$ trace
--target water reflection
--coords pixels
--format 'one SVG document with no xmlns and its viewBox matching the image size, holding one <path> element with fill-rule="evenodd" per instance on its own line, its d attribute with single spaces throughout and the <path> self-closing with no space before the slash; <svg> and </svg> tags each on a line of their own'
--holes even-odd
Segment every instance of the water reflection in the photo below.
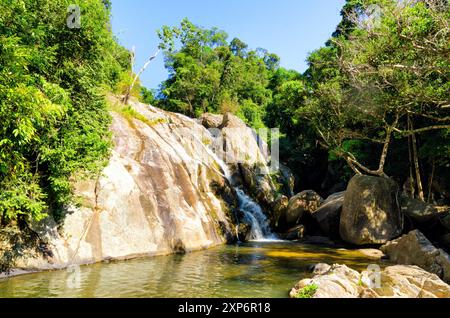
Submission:
<svg viewBox="0 0 450 318">
<path fill-rule="evenodd" d="M 164 256 L 98 264 L 80 267 L 78 271 L 60 271 L 37 273 L 0 280 L 0 297 L 186 297 L 190 298 L 201 297 L 286 297 L 291 287 L 300 279 L 309 275 L 308 267 L 319 262 L 347 264 L 353 268 L 361 270 L 376 262 L 357 251 L 339 250 L 286 242 L 270 242 L 260 243 L 255 242 L 237 246 L 222 246 L 208 250 L 181 255 Z"/>
</svg>

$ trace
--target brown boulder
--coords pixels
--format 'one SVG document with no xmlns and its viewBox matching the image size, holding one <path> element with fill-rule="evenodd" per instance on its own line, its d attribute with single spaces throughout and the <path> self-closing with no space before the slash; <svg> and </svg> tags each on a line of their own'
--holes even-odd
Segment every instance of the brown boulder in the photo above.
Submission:
<svg viewBox="0 0 450 318">
<path fill-rule="evenodd" d="M 215 128 L 219 128 L 223 121 L 223 115 L 219 115 L 207 113 L 205 113 L 200 117 L 201 123 L 204 127 L 208 129 Z"/>
<path fill-rule="evenodd" d="M 345 194 L 340 221 L 340 235 L 342 239 L 349 243 L 358 245 L 373 244 L 382 244 L 401 235 L 403 228 L 403 216 L 400 211 L 397 198 L 398 192 L 398 185 L 393 181 L 386 178 L 357 175 L 351 179 Z"/>
<path fill-rule="evenodd" d="M 320 228 L 324 234 L 330 237 L 337 238 L 339 237 L 339 233 L 340 217 L 344 200 L 345 192 L 340 192 L 329 196 L 318 209 L 312 212 L 312 216 L 318 224 Z"/>
<path fill-rule="evenodd" d="M 382 246 L 381 249 L 384 253 L 388 255 L 391 261 L 401 264 L 416 265 L 428 271 L 437 275 L 446 281 L 450 283 L 450 260 L 449 256 L 445 251 L 438 249 L 418 230 L 414 230 L 407 234 Z"/>
<path fill-rule="evenodd" d="M 290 199 L 286 212 L 285 219 L 286 226 L 292 227 L 298 224 L 304 213 L 308 213 L 312 214 L 321 204 L 324 200 L 317 193 L 311 190 L 307 190 L 302 192 L 301 192 Z"/>
<path fill-rule="evenodd" d="M 221 124 L 220 124 L 218 128 L 220 129 L 227 128 L 247 128 L 246 124 L 238 117 L 234 115 L 231 113 L 227 113 L 223 115 L 223 120 Z"/>
</svg>

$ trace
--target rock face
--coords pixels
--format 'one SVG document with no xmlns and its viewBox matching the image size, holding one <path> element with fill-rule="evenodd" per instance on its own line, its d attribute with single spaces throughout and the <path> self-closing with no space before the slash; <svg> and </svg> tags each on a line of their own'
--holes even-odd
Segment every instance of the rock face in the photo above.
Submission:
<svg viewBox="0 0 450 318">
<path fill-rule="evenodd" d="M 397 198 L 398 191 L 398 187 L 394 181 L 386 178 L 358 175 L 352 178 L 345 193 L 340 222 L 340 234 L 341 238 L 349 243 L 358 245 L 373 244 L 383 244 L 392 239 L 397 237 L 402 233 L 403 227 L 403 216 L 400 211 Z"/>
<path fill-rule="evenodd" d="M 416 265 L 428 271 L 437 275 L 446 281 L 450 283 L 450 257 L 446 252 L 433 246 L 431 242 L 418 230 L 414 230 L 396 240 L 389 242 L 381 247 L 382 251 L 389 256 L 391 261 L 401 264 L 407 264 Z"/>
<path fill-rule="evenodd" d="M 230 113 L 221 116 L 207 114 L 202 116 L 200 120 L 204 126 L 208 128 L 214 137 L 212 143 L 212 147 L 217 156 L 229 165 L 231 169 L 233 184 L 245 188 L 247 193 L 260 204 L 266 214 L 272 214 L 277 196 L 277 190 L 271 178 L 270 171 L 268 164 L 270 158 L 267 144 L 264 141 L 254 130 L 247 126 L 241 119 Z M 222 119 L 221 125 L 217 125 L 221 117 Z"/>
<path fill-rule="evenodd" d="M 307 190 L 299 193 L 290 199 L 289 202 L 284 219 L 285 225 L 288 227 L 292 227 L 298 224 L 304 213 L 312 214 L 321 204 L 324 200 L 317 193 L 311 190 Z"/>
<path fill-rule="evenodd" d="M 31 269 L 59 268 L 74 264 L 84 264 L 110 259 L 122 259 L 142 255 L 154 255 L 188 251 L 206 248 L 223 243 L 231 233 L 232 214 L 230 210 L 234 202 L 233 191 L 221 172 L 220 167 L 211 151 L 207 146 L 213 143 L 212 137 L 203 126 L 184 116 L 163 111 L 156 108 L 138 103 L 132 103 L 133 109 L 147 118 L 145 122 L 112 112 L 113 122 L 111 128 L 115 145 L 109 163 L 98 180 L 79 182 L 76 186 L 76 194 L 82 197 L 83 203 L 81 208 L 69 207 L 61 232 L 57 230 L 56 224 L 49 220 L 35 226 L 35 230 L 48 244 L 52 256 L 46 259 L 24 259 L 20 267 Z"/>
<path fill-rule="evenodd" d="M 315 267 L 315 276 L 311 279 L 305 279 L 300 281 L 290 292 L 290 296 L 294 298 L 303 290 L 309 286 L 314 286 L 315 291 L 310 296 L 313 298 L 380 298 L 384 297 L 391 298 L 450 298 L 450 286 L 441 280 L 436 275 L 429 273 L 418 267 L 401 265 L 387 267 L 378 273 L 370 270 L 360 273 L 344 265 L 335 265 L 331 266 L 324 264 L 320 264 Z"/>
<path fill-rule="evenodd" d="M 252 197 L 256 199 L 258 203 L 264 207 L 266 211 L 272 211 L 275 203 L 275 196 L 276 194 L 274 185 L 271 179 L 269 174 L 259 172 L 263 171 L 268 168 L 263 165 L 250 167 L 249 165 L 239 163 L 238 165 L 239 171 L 242 177 L 243 184 L 252 196 Z"/>
<path fill-rule="evenodd" d="M 267 146 L 263 140 L 257 135 L 255 131 L 248 127 L 246 125 L 241 119 L 229 113 L 228 113 L 223 116 L 223 121 L 214 134 L 216 137 L 213 142 L 213 147 L 216 154 L 228 164 L 235 167 L 239 164 L 244 164 L 250 167 L 257 165 L 260 166 L 265 166 L 269 159 Z"/>
<path fill-rule="evenodd" d="M 339 233 L 340 219 L 344 198 L 345 192 L 340 192 L 329 196 L 319 207 L 319 208 L 311 213 L 313 217 L 325 235 L 334 238 L 339 238 Z"/>
</svg>

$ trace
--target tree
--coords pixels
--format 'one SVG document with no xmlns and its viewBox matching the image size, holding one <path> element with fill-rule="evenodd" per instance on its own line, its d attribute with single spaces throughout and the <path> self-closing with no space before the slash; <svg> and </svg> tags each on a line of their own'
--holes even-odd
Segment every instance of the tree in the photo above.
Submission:
<svg viewBox="0 0 450 318">
<path fill-rule="evenodd" d="M 260 57 L 256 51 L 248 50 L 248 45 L 236 38 L 228 44 L 226 33 L 216 28 L 206 29 L 197 26 L 185 18 L 178 27 L 172 27 L 164 26 L 158 33 L 161 40 L 160 46 L 163 50 L 165 56 L 166 66 L 169 71 L 169 79 L 163 83 L 161 91 L 162 99 L 159 104 L 166 109 L 181 112 L 193 117 L 198 116 L 205 112 L 216 112 L 232 111 L 254 127 L 261 126 L 266 107 L 271 99 L 271 92 L 268 88 L 270 67 L 275 68 L 279 60 L 273 55 Z"/>
<path fill-rule="evenodd" d="M 103 94 L 104 88 L 114 86 L 127 66 L 129 53 L 116 43 L 109 28 L 109 1 L 87 0 L 79 3 L 82 19 L 81 28 L 72 28 L 66 24 L 67 10 L 72 1 L 60 0 L 27 1 L 21 0 L 2 0 L 0 4 L 0 120 L 2 124 L 0 130 L 0 220 L 2 225 L 17 221 L 42 218 L 49 212 L 56 216 L 58 209 L 71 200 L 71 184 L 69 180 L 74 176 L 84 174 L 93 175 L 100 170 L 109 153 L 110 143 L 108 128 L 110 120 Z"/>
<path fill-rule="evenodd" d="M 310 56 L 310 69 L 308 73 L 314 92 L 301 109 L 302 115 L 311 120 L 321 137 L 322 144 L 328 149 L 344 159 L 355 172 L 381 176 L 386 176 L 385 169 L 389 149 L 394 139 L 412 137 L 414 163 L 419 193 L 421 188 L 416 136 L 429 133 L 435 130 L 448 130 L 449 88 L 448 77 L 449 73 L 448 50 L 449 35 L 448 22 L 448 9 L 442 10 L 429 1 L 383 1 L 348 1 L 345 21 L 345 28 L 341 28 L 329 42 L 327 47 L 319 50 Z M 378 163 L 372 168 L 361 162 L 351 150 L 352 141 L 362 141 L 373 144 L 380 152 Z M 381 10 L 381 16 L 372 17 L 364 9 L 377 4 Z"/>
</svg>

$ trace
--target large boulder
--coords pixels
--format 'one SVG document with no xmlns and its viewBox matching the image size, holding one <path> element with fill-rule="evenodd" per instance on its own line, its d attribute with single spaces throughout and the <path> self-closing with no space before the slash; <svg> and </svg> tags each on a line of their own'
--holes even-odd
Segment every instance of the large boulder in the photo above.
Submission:
<svg viewBox="0 0 450 318">
<path fill-rule="evenodd" d="M 383 244 L 392 239 L 397 237 L 402 233 L 403 227 L 403 216 L 400 211 L 397 198 L 398 192 L 398 185 L 393 181 L 386 178 L 358 175 L 352 178 L 345 193 L 340 222 L 340 235 L 342 239 L 349 243 L 358 245 L 373 244 Z"/>
<path fill-rule="evenodd" d="M 250 240 L 251 232 L 251 225 L 247 223 L 241 221 L 238 226 L 237 229 L 237 237 L 238 241 L 242 242 L 246 242 Z"/>
<path fill-rule="evenodd" d="M 319 207 L 318 209 L 312 212 L 312 216 L 317 223 L 324 234 L 330 237 L 335 238 L 339 238 L 339 233 L 340 217 L 344 200 L 345 192 L 340 192 L 329 196 Z"/>
<path fill-rule="evenodd" d="M 223 121 L 219 127 L 220 129 L 227 128 L 248 128 L 246 124 L 238 117 L 228 112 L 223 115 Z"/>
<path fill-rule="evenodd" d="M 200 121 L 203 126 L 208 129 L 210 129 L 219 128 L 223 122 L 223 115 L 219 115 L 207 113 L 205 113 L 200 117 Z"/>
<path fill-rule="evenodd" d="M 303 297 L 316 298 L 450 298 L 450 287 L 437 276 L 415 266 L 411 266 L 399 265 L 387 267 L 384 270 L 377 272 L 372 269 L 360 273 L 344 265 L 340 265 L 336 264 L 332 266 L 322 265 L 315 271 L 316 275 L 311 279 L 304 279 L 297 283 L 290 293 L 291 298 Z"/>
<path fill-rule="evenodd" d="M 428 271 L 437 275 L 445 280 L 445 281 L 450 282 L 450 260 L 449 256 L 445 251 L 438 249 L 418 230 L 415 230 L 395 240 L 389 242 L 381 247 L 382 251 L 389 256 L 390 260 L 396 263 L 405 264 L 416 265 Z"/>
<path fill-rule="evenodd" d="M 290 199 L 286 212 L 284 220 L 287 227 L 293 227 L 298 224 L 303 215 L 306 213 L 312 214 L 322 203 L 323 201 L 322 197 L 315 192 L 311 190 L 308 190 L 301 192 Z"/>
<path fill-rule="evenodd" d="M 148 105 L 133 102 L 129 105 L 140 114 L 139 118 L 124 117 L 120 112 L 113 112 L 111 129 L 114 145 L 109 163 L 97 180 L 82 180 L 75 184 L 75 194 L 80 198 L 81 206 L 70 206 L 63 221 L 59 225 L 49 218 L 35 225 L 33 229 L 41 239 L 47 243 L 50 252 L 44 258 L 18 260 L 17 266 L 26 269 L 52 269 L 113 259 L 124 259 L 144 255 L 155 255 L 198 250 L 224 243 L 231 235 L 235 235 L 232 209 L 227 201 L 233 201 L 233 191 L 221 172 L 216 158 L 206 147 L 212 143 L 212 137 L 206 129 L 188 117 L 163 111 Z"/>
<path fill-rule="evenodd" d="M 213 136 L 212 145 L 213 150 L 217 157 L 223 161 L 228 166 L 231 176 L 231 180 L 234 186 L 244 186 L 251 195 L 263 208 L 265 212 L 269 213 L 276 197 L 276 190 L 270 174 L 270 170 L 268 166 L 269 159 L 269 153 L 267 144 L 262 137 L 249 127 L 238 117 L 230 113 L 227 113 L 222 116 L 207 114 L 202 115 L 200 120 L 205 127 L 216 129 L 210 130 Z"/>
</svg>

